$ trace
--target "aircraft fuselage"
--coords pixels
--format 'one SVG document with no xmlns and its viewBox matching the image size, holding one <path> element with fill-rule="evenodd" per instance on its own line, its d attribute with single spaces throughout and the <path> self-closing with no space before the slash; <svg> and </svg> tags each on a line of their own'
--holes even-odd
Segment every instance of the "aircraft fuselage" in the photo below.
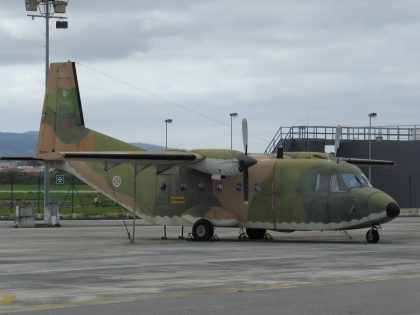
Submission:
<svg viewBox="0 0 420 315">
<path fill-rule="evenodd" d="M 107 169 L 99 162 L 68 162 L 64 169 L 73 173 L 126 208 L 136 212 L 141 217 L 152 223 L 164 225 L 192 225 L 200 218 L 205 218 L 215 226 L 234 227 L 242 227 L 288 231 L 293 230 L 339 230 L 368 227 L 389 221 L 397 215 L 388 209 L 390 204 L 395 204 L 394 200 L 386 194 L 365 183 L 348 187 L 342 177 L 362 176 L 362 171 L 358 167 L 341 161 L 314 159 L 275 159 L 267 155 L 267 159 L 259 159 L 257 164 L 249 169 L 249 201 L 247 205 L 243 199 L 243 176 L 231 176 L 224 179 L 213 179 L 209 175 L 187 167 L 174 167 L 161 171 L 154 166 L 139 171 L 135 177 L 134 167 L 128 164 L 121 164 Z"/>
</svg>

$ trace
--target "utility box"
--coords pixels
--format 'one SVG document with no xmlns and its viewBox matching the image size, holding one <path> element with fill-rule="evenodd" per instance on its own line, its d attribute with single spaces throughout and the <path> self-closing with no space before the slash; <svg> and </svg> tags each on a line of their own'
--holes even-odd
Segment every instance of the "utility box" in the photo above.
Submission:
<svg viewBox="0 0 420 315">
<path fill-rule="evenodd" d="M 56 28 L 59 29 L 67 29 L 68 27 L 68 21 L 56 21 Z"/>
<path fill-rule="evenodd" d="M 45 209 L 44 210 L 44 220 L 46 225 L 49 226 L 61 227 L 60 223 L 59 206 L 57 205 L 50 205 Z"/>
<path fill-rule="evenodd" d="M 35 220 L 33 214 L 33 208 L 31 207 L 24 207 L 16 206 L 16 210 L 15 227 L 22 228 L 34 228 L 35 226 Z"/>
</svg>

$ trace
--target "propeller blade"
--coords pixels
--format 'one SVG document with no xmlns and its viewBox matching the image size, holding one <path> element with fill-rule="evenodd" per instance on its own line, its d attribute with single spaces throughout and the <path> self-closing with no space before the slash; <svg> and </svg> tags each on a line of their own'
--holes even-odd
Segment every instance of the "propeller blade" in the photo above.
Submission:
<svg viewBox="0 0 420 315">
<path fill-rule="evenodd" d="M 242 121 L 242 133 L 244 148 L 246 156 L 247 155 L 248 145 L 248 127 L 247 120 L 245 117 Z"/>
<path fill-rule="evenodd" d="M 249 179 L 248 168 L 245 168 L 244 171 L 243 180 L 243 184 L 244 200 L 245 204 L 248 204 L 248 198 L 249 192 L 248 188 L 249 184 Z"/>
<path fill-rule="evenodd" d="M 250 156 L 248 156 L 248 127 L 247 120 L 245 117 L 242 121 L 242 134 L 245 154 L 241 155 L 239 159 L 239 170 L 244 172 L 243 173 L 243 186 L 244 198 L 244 202 L 247 206 L 248 203 L 249 193 L 249 173 L 248 169 L 257 163 L 257 160 Z"/>
</svg>

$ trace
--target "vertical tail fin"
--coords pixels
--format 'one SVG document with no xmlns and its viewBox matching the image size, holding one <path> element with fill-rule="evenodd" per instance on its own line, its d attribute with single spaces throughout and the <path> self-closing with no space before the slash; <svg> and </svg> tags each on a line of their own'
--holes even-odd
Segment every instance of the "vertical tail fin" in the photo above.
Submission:
<svg viewBox="0 0 420 315">
<path fill-rule="evenodd" d="M 71 151 L 79 149 L 73 146 L 81 141 L 88 133 L 84 125 L 84 120 L 81 105 L 76 73 L 74 62 L 66 62 L 62 63 L 52 63 L 50 67 L 43 107 L 41 123 L 37 148 L 37 157 L 44 154 L 62 150 L 69 150 Z"/>
<path fill-rule="evenodd" d="M 39 136 L 36 153 L 36 158 L 48 158 L 49 153 L 58 152 L 91 151 L 101 151 L 127 150 L 131 151 L 140 149 L 131 145 L 91 130 L 85 127 L 76 72 L 75 62 L 52 63 L 50 67 L 42 114 Z"/>
</svg>

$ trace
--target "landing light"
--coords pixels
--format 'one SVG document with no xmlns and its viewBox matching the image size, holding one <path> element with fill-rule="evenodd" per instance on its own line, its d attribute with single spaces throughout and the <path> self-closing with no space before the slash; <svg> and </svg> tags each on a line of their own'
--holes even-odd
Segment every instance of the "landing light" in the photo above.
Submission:
<svg viewBox="0 0 420 315">
<path fill-rule="evenodd" d="M 38 9 L 38 5 L 46 6 L 48 5 L 49 6 L 52 2 L 54 12 L 57 13 L 62 14 L 66 12 L 66 7 L 68 4 L 68 0 L 25 0 L 26 11 L 37 11 Z"/>
<path fill-rule="evenodd" d="M 67 4 L 68 4 L 68 0 L 67 1 L 61 0 L 58 0 L 54 1 L 53 5 L 55 13 L 65 13 Z"/>
<path fill-rule="evenodd" d="M 36 0 L 25 0 L 26 11 L 37 11 L 38 5 L 38 1 Z"/>
</svg>

